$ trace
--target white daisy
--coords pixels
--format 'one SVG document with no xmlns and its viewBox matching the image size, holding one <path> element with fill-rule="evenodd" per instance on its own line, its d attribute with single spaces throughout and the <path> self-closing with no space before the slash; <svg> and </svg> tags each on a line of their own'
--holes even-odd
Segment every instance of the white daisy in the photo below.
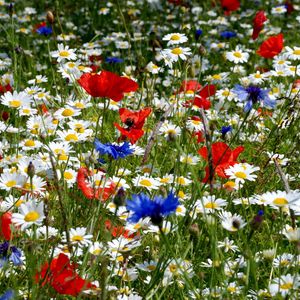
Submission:
<svg viewBox="0 0 300 300">
<path fill-rule="evenodd" d="M 44 213 L 44 207 L 43 202 L 38 203 L 35 201 L 29 201 L 21 204 L 19 208 L 19 213 L 13 213 L 12 216 L 12 221 L 16 226 L 20 226 L 20 228 L 22 231 L 27 228 L 33 225 L 34 224 L 40 226 L 45 218 Z"/>
</svg>

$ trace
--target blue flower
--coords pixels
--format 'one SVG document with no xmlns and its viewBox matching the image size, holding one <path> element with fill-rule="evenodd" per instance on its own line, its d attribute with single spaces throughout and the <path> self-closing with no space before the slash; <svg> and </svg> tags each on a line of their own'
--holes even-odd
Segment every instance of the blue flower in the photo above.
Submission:
<svg viewBox="0 0 300 300">
<path fill-rule="evenodd" d="M 235 85 L 235 87 L 232 91 L 236 94 L 241 102 L 246 102 L 244 109 L 245 112 L 249 112 L 252 108 L 253 104 L 258 103 L 256 102 L 262 101 L 264 105 L 274 108 L 276 103 L 275 101 L 270 99 L 269 94 L 269 90 L 267 89 L 264 90 L 257 86 L 253 86 L 251 85 L 247 87 L 246 88 L 240 85 Z"/>
<path fill-rule="evenodd" d="M 16 266 L 22 265 L 23 263 L 22 259 L 21 258 L 22 254 L 20 250 L 17 247 L 13 246 L 11 248 L 11 254 L 9 258 L 10 261 Z"/>
<path fill-rule="evenodd" d="M 201 29 L 197 29 L 195 33 L 195 38 L 197 39 L 202 35 L 203 31 Z"/>
<path fill-rule="evenodd" d="M 14 298 L 15 292 L 13 290 L 9 289 L 10 290 L 7 290 L 4 294 L 0 296 L 0 300 L 9 300 Z"/>
<path fill-rule="evenodd" d="M 106 143 L 106 144 L 101 143 L 100 141 L 96 139 L 94 143 L 95 147 L 96 150 L 102 155 L 108 154 L 109 155 L 114 159 L 123 158 L 133 153 L 134 151 L 128 142 L 124 142 L 124 143 L 119 145 L 117 144 Z"/>
<path fill-rule="evenodd" d="M 0 267 L 2 267 L 6 264 L 8 260 L 10 261 L 16 266 L 23 264 L 23 262 L 21 258 L 22 254 L 20 250 L 17 247 L 8 245 L 10 244 L 7 241 L 1 244 L 0 245 Z"/>
<path fill-rule="evenodd" d="M 126 204 L 127 210 L 132 212 L 131 216 L 127 220 L 134 223 L 138 222 L 141 218 L 150 217 L 153 224 L 156 225 L 161 225 L 163 217 L 167 216 L 176 211 L 176 209 L 179 205 L 179 201 L 177 197 L 171 192 L 165 199 L 161 196 L 156 196 L 152 201 L 146 194 L 142 193 L 137 195 L 136 194 L 132 195 L 132 200 L 127 200 L 127 206 Z"/>
<path fill-rule="evenodd" d="M 47 36 L 52 34 L 52 29 L 51 27 L 43 26 L 41 27 L 40 27 L 35 31 L 39 34 L 42 35 Z"/>
<path fill-rule="evenodd" d="M 105 60 L 105 62 L 113 64 L 111 63 L 122 63 L 124 60 L 120 58 L 116 57 L 107 57 Z"/>
<path fill-rule="evenodd" d="M 237 36 L 236 32 L 228 31 L 222 31 L 220 34 L 220 36 L 227 39 L 232 38 Z"/>
<path fill-rule="evenodd" d="M 221 135 L 225 135 L 225 134 L 232 131 L 232 126 L 228 125 L 230 126 L 222 126 L 221 130 L 219 131 L 223 134 Z"/>
</svg>

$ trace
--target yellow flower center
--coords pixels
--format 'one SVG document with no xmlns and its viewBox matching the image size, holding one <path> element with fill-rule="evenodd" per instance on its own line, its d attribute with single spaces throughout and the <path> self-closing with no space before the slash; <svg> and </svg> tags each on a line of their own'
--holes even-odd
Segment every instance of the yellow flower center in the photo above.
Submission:
<svg viewBox="0 0 300 300">
<path fill-rule="evenodd" d="M 156 268 L 157 267 L 153 265 L 149 265 L 148 267 L 147 265 L 147 269 L 151 271 L 154 271 Z"/>
<path fill-rule="evenodd" d="M 73 116 L 74 115 L 74 111 L 71 109 L 68 108 L 66 109 L 62 112 L 62 116 L 66 117 Z"/>
<path fill-rule="evenodd" d="M 236 172 L 234 175 L 238 178 L 243 179 L 247 178 L 247 175 L 243 172 Z"/>
<path fill-rule="evenodd" d="M 167 129 L 167 134 L 171 135 L 175 135 L 176 133 L 177 132 L 173 129 L 169 129 L 168 131 Z"/>
<path fill-rule="evenodd" d="M 285 198 L 276 198 L 273 200 L 273 204 L 280 206 L 289 204 L 288 203 L 288 200 Z"/>
<path fill-rule="evenodd" d="M 81 109 L 85 108 L 85 105 L 83 103 L 79 102 L 77 102 L 76 104 L 75 102 L 75 107 Z"/>
<path fill-rule="evenodd" d="M 185 197 L 185 193 L 184 192 L 180 190 L 177 195 L 178 195 L 179 198 L 183 199 Z"/>
<path fill-rule="evenodd" d="M 93 252 L 94 255 L 98 255 L 102 252 L 101 249 L 95 249 Z"/>
<path fill-rule="evenodd" d="M 17 183 L 15 180 L 11 180 L 7 182 L 6 185 L 6 186 L 10 188 L 15 186 Z"/>
<path fill-rule="evenodd" d="M 257 73 L 253 76 L 256 78 L 261 78 L 262 77 L 261 74 Z"/>
<path fill-rule="evenodd" d="M 224 184 L 224 188 L 234 188 L 236 184 L 235 183 L 234 181 L 229 181 Z"/>
<path fill-rule="evenodd" d="M 33 191 L 35 189 L 35 185 L 32 184 L 32 185 L 28 182 L 29 183 L 25 183 L 23 186 L 24 189 L 28 190 L 32 189 Z"/>
<path fill-rule="evenodd" d="M 171 36 L 171 40 L 176 41 L 180 40 L 180 36 L 176 34 L 175 34 Z"/>
<path fill-rule="evenodd" d="M 24 218 L 25 221 L 28 222 L 34 222 L 40 217 L 39 213 L 35 211 L 30 211 L 32 212 L 27 213 L 25 217 Z"/>
<path fill-rule="evenodd" d="M 226 97 L 230 95 L 230 92 L 228 91 L 224 91 L 223 90 L 222 95 Z"/>
<path fill-rule="evenodd" d="M 63 57 L 68 57 L 69 56 L 69 52 L 64 50 L 65 51 L 61 51 L 60 50 L 59 55 Z"/>
<path fill-rule="evenodd" d="M 221 75 L 220 74 L 216 74 L 211 77 L 216 80 L 220 80 L 221 79 Z"/>
<path fill-rule="evenodd" d="M 83 241 L 83 237 L 79 235 L 74 235 L 71 240 L 74 242 L 79 242 Z"/>
<path fill-rule="evenodd" d="M 162 183 L 169 183 L 169 178 L 165 177 L 167 178 L 163 178 L 159 181 Z"/>
<path fill-rule="evenodd" d="M 281 285 L 280 284 L 280 289 L 287 290 L 292 288 L 293 286 L 293 284 L 291 283 L 285 283 Z"/>
<path fill-rule="evenodd" d="M 24 145 L 27 147 L 34 147 L 35 146 L 35 142 L 32 140 L 27 140 Z"/>
<path fill-rule="evenodd" d="M 295 55 L 300 55 L 300 49 L 298 50 L 294 50 L 293 53 Z"/>
<path fill-rule="evenodd" d="M 177 266 L 174 264 L 172 264 L 169 266 L 169 270 L 173 273 L 175 273 L 177 270 Z"/>
<path fill-rule="evenodd" d="M 68 134 L 65 138 L 66 141 L 78 141 L 78 138 L 76 134 Z"/>
<path fill-rule="evenodd" d="M 177 180 L 177 183 L 181 185 L 184 185 L 186 182 L 184 178 L 183 177 L 179 177 Z"/>
<path fill-rule="evenodd" d="M 205 204 L 205 208 L 210 209 L 215 209 L 219 206 L 214 202 L 207 202 L 209 203 Z"/>
<path fill-rule="evenodd" d="M 74 68 L 75 67 L 75 63 L 71 62 L 69 62 L 68 65 L 69 68 Z"/>
<path fill-rule="evenodd" d="M 233 55 L 238 58 L 241 58 L 242 56 L 243 55 L 239 52 L 234 52 Z"/>
<path fill-rule="evenodd" d="M 73 174 L 71 172 L 65 171 L 64 174 L 64 178 L 68 180 L 73 179 Z"/>
<path fill-rule="evenodd" d="M 152 186 L 152 182 L 151 184 L 150 180 L 146 179 L 144 179 L 140 181 L 140 184 L 144 186 L 151 187 Z"/>
<path fill-rule="evenodd" d="M 171 52 L 173 53 L 171 54 L 179 55 L 183 53 L 182 49 L 180 48 L 174 48 Z"/>
<path fill-rule="evenodd" d="M 12 107 L 17 108 L 21 106 L 21 101 L 17 100 L 11 100 L 10 102 L 9 100 L 9 105 Z"/>
<path fill-rule="evenodd" d="M 147 167 L 146 167 L 142 169 L 142 172 L 145 173 L 151 173 L 151 168 Z"/>
<path fill-rule="evenodd" d="M 25 114 L 29 114 L 30 113 L 30 109 L 25 109 L 27 108 L 23 109 L 23 113 Z"/>
<path fill-rule="evenodd" d="M 231 286 L 227 288 L 227 291 L 231 293 L 234 293 L 236 291 L 236 287 L 232 286 Z"/>
</svg>

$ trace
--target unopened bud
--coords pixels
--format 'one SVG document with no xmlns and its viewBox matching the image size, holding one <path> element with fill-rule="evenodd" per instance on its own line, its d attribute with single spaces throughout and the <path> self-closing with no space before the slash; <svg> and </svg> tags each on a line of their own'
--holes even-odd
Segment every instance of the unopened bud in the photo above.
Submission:
<svg viewBox="0 0 300 300">
<path fill-rule="evenodd" d="M 49 23 L 52 24 L 53 24 L 55 19 L 53 13 L 50 11 L 48 11 L 47 14 L 47 16 L 46 16 Z"/>
<path fill-rule="evenodd" d="M 189 231 L 192 236 L 197 237 L 199 236 L 200 232 L 198 224 L 194 223 L 196 224 L 192 224 L 189 228 Z"/>
<path fill-rule="evenodd" d="M 125 199 L 125 192 L 123 188 L 120 188 L 117 193 L 113 200 L 113 203 L 118 207 L 124 205 Z"/>
<path fill-rule="evenodd" d="M 30 162 L 27 168 L 27 173 L 30 178 L 32 178 L 35 174 L 35 168 L 32 162 L 30 160 Z"/>
<path fill-rule="evenodd" d="M 198 49 L 200 55 L 202 56 L 206 55 L 207 52 L 204 46 L 202 45 L 200 45 Z"/>
</svg>

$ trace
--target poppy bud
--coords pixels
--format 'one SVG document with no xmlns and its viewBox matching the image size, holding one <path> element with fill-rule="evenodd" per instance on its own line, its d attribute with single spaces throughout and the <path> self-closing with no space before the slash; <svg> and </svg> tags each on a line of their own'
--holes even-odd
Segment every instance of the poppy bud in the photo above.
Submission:
<svg viewBox="0 0 300 300">
<path fill-rule="evenodd" d="M 53 24 L 55 19 L 54 20 L 54 16 L 52 12 L 50 11 L 48 11 L 47 14 L 46 19 L 47 17 L 48 22 L 51 24 Z"/>
<path fill-rule="evenodd" d="M 121 187 L 118 191 L 116 195 L 113 200 L 113 203 L 118 207 L 124 205 L 125 199 L 125 192 L 123 188 Z"/>
<path fill-rule="evenodd" d="M 201 56 L 205 56 L 207 52 L 204 46 L 202 45 L 200 45 L 198 49 L 198 51 Z"/>
</svg>

